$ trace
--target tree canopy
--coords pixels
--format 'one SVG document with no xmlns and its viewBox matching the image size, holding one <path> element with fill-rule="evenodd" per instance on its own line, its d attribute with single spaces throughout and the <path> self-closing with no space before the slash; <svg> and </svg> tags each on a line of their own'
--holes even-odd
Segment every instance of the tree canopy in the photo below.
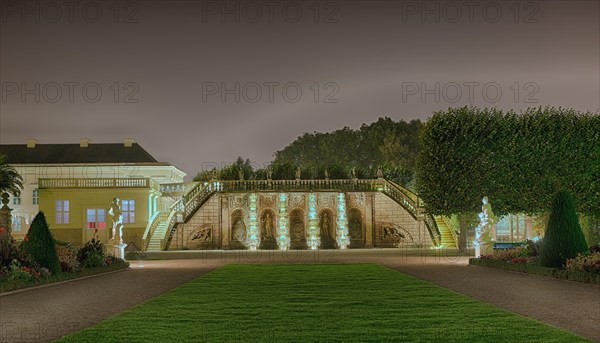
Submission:
<svg viewBox="0 0 600 343">
<path fill-rule="evenodd" d="M 16 196 L 20 195 L 21 190 L 23 187 L 22 181 L 24 180 L 22 178 L 15 169 L 6 162 L 6 155 L 0 155 L 0 195 L 5 192 L 12 194 Z"/>
<path fill-rule="evenodd" d="M 397 121 L 384 117 L 371 124 L 363 124 L 357 131 L 346 127 L 342 129 L 326 133 L 305 133 L 283 149 L 275 153 L 274 163 L 299 166 L 304 170 L 311 170 L 315 178 L 320 178 L 327 168 L 332 178 L 337 178 L 333 174 L 340 174 L 339 178 L 349 177 L 351 168 L 356 167 L 358 178 L 370 178 L 375 176 L 378 167 L 382 166 L 386 177 L 407 186 L 411 183 L 419 147 L 419 135 L 422 125 L 421 120 L 414 120 L 407 122 L 402 120 Z"/>
<path fill-rule="evenodd" d="M 297 170 L 300 166 L 302 179 L 324 179 L 327 173 L 331 179 L 346 179 L 351 177 L 351 169 L 355 168 L 357 178 L 375 178 L 378 167 L 382 167 L 386 178 L 408 187 L 412 187 L 416 157 L 418 154 L 419 134 L 422 124 L 420 120 L 404 121 L 394 121 L 387 117 L 370 124 L 363 124 L 357 131 L 346 127 L 332 132 L 322 133 L 305 133 L 283 149 L 276 152 L 274 160 L 269 167 L 253 169 L 249 160 L 240 157 L 232 164 L 219 170 L 214 170 L 220 180 L 238 180 L 238 170 L 243 170 L 245 179 L 266 179 L 270 167 L 273 179 L 295 179 Z M 214 171 L 207 170 L 199 173 L 193 180 L 200 181 L 209 181 Z"/>
</svg>

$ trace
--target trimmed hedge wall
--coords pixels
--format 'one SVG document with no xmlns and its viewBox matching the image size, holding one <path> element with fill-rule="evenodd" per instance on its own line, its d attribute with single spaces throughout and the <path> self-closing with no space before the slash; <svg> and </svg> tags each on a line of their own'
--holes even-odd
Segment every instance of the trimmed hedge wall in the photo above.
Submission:
<svg viewBox="0 0 600 343">
<path fill-rule="evenodd" d="M 600 114 L 588 112 L 583 113 L 571 109 L 555 108 L 531 108 L 521 113 L 507 112 L 496 109 L 482 109 L 471 107 L 462 107 L 434 113 L 424 126 L 420 136 L 420 150 L 416 166 L 417 192 L 426 205 L 429 213 L 445 215 L 471 213 L 478 213 L 481 209 L 481 197 L 488 196 L 496 214 L 501 215 L 509 213 L 541 213 L 547 211 L 557 190 L 562 189 L 570 192 L 575 199 L 578 213 L 599 214 L 600 204 L 600 125 Z"/>
<path fill-rule="evenodd" d="M 600 275 L 578 271 L 571 271 L 562 269 L 545 267 L 533 265 L 508 263 L 503 261 L 485 259 L 469 258 L 469 265 L 475 265 L 489 267 L 506 270 L 526 273 L 539 276 L 553 277 L 559 279 L 567 280 L 595 285 L 600 285 Z"/>
</svg>

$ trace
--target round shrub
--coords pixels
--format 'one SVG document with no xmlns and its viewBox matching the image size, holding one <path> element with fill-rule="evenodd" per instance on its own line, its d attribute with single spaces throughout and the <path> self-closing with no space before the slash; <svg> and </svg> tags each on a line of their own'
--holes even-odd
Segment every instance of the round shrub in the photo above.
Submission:
<svg viewBox="0 0 600 343">
<path fill-rule="evenodd" d="M 540 252 L 540 259 L 542 266 L 549 267 L 559 268 L 564 266 L 566 260 L 574 258 L 579 253 L 587 251 L 587 245 L 579 223 L 579 219 L 576 210 L 575 203 L 571 195 L 565 191 L 560 191 L 554 198 L 542 248 Z"/>
</svg>

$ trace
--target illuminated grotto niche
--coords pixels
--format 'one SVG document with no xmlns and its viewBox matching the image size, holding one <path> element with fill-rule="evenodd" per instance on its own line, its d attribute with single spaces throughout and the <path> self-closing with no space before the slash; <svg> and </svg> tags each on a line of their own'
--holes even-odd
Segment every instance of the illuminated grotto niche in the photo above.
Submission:
<svg viewBox="0 0 600 343">
<path fill-rule="evenodd" d="M 289 227 L 288 223 L 287 210 L 287 197 L 285 193 L 281 193 L 279 196 L 279 224 L 277 228 L 277 243 L 280 250 L 288 250 L 290 246 Z"/>
<path fill-rule="evenodd" d="M 258 222 L 257 213 L 257 198 L 256 193 L 251 193 L 249 196 L 249 225 L 247 226 L 246 243 L 246 247 L 251 250 L 257 250 L 260 244 L 260 238 Z"/>
<path fill-rule="evenodd" d="M 308 214 L 308 245 L 312 250 L 316 250 L 320 245 L 319 230 L 318 226 L 317 213 L 317 197 L 316 193 L 309 193 L 308 198 L 308 205 L 309 209 Z"/>
<path fill-rule="evenodd" d="M 344 193 L 339 193 L 338 198 L 337 224 L 336 236 L 336 240 L 338 245 L 340 249 L 347 249 L 350 243 L 348 228 L 348 224 L 346 212 L 346 204 L 345 197 Z"/>
</svg>

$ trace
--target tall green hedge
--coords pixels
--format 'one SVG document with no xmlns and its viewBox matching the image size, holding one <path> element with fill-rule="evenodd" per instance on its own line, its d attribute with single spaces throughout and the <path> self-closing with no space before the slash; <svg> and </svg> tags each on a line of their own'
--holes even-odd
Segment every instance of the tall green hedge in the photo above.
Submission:
<svg viewBox="0 0 600 343">
<path fill-rule="evenodd" d="M 522 113 L 506 112 L 496 109 L 482 109 L 470 107 L 463 107 L 435 113 L 424 125 L 420 138 L 420 151 L 417 161 L 417 192 L 422 198 L 431 213 L 448 215 L 479 212 L 481 208 L 481 197 L 488 196 L 497 214 L 516 213 L 541 213 L 548 209 L 557 190 L 564 189 L 574 195 L 579 213 L 594 214 L 600 213 L 600 116 L 596 113 L 582 113 L 570 109 L 554 108 L 532 108 Z"/>
<path fill-rule="evenodd" d="M 27 240 L 23 243 L 26 250 L 40 266 L 49 269 L 52 274 L 60 273 L 61 268 L 56 249 L 54 239 L 47 223 L 46 218 L 43 212 L 39 212 L 33 220 L 27 235 Z"/>
<path fill-rule="evenodd" d="M 579 219 L 576 212 L 574 200 L 568 192 L 564 191 L 559 191 L 554 199 L 540 255 L 541 264 L 546 267 L 561 268 L 564 264 L 566 259 L 574 258 L 579 253 L 589 250 L 579 223 Z"/>
</svg>

